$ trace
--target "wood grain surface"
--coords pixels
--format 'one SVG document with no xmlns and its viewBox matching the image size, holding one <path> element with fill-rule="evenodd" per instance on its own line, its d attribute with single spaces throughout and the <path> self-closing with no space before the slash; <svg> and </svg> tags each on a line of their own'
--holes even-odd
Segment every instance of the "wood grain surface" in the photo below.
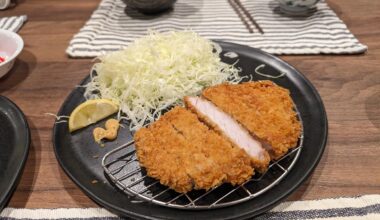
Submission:
<svg viewBox="0 0 380 220">
<path fill-rule="evenodd" d="M 380 193 L 380 19 L 380 0 L 328 0 L 329 4 L 361 42 L 369 46 L 369 51 L 363 55 L 351 55 L 283 56 L 281 57 L 306 75 L 320 92 L 326 108 L 329 122 L 329 139 L 324 156 L 313 174 L 289 199 L 294 200 L 301 200 Z M 20 0 L 15 8 L 0 12 L 0 17 L 27 14 L 28 22 L 19 33 L 25 41 L 25 47 L 11 72 L 4 78 L 0 80 L 0 93 L 12 99 L 25 113 L 31 129 L 32 141 L 29 157 L 19 185 L 8 206 L 24 208 L 88 207 L 97 206 L 70 180 L 59 166 L 54 154 L 52 142 L 52 130 L 54 119 L 43 114 L 47 112 L 56 113 L 66 97 L 79 81 L 87 75 L 92 64 L 90 59 L 69 59 L 64 52 L 72 36 L 77 33 L 98 5 L 99 0 Z"/>
</svg>

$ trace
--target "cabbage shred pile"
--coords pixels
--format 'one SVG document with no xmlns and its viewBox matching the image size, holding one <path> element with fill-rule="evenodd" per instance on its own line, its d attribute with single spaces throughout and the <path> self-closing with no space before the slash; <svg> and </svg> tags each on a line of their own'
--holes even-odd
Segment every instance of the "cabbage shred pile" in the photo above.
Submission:
<svg viewBox="0 0 380 220">
<path fill-rule="evenodd" d="M 90 99 L 103 98 L 110 99 L 119 104 L 123 118 L 130 120 L 130 130 L 136 130 L 154 121 L 161 115 L 162 111 L 176 105 L 182 105 L 183 96 L 199 95 L 204 88 L 225 82 L 236 83 L 240 82 L 239 70 L 232 65 L 221 62 L 219 55 L 222 51 L 218 45 L 190 31 L 178 32 L 153 33 L 137 40 L 124 49 L 98 57 L 99 62 L 95 64 L 93 68 L 96 73 L 86 87 L 85 98 Z"/>
</svg>

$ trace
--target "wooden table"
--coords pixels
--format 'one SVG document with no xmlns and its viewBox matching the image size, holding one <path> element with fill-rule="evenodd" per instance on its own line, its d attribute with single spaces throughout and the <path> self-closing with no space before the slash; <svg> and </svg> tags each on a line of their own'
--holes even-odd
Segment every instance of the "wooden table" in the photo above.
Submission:
<svg viewBox="0 0 380 220">
<path fill-rule="evenodd" d="M 316 87 L 322 96 L 327 111 L 329 122 L 329 139 L 325 153 L 320 163 L 309 180 L 298 189 L 289 199 L 294 200 L 302 200 L 354 195 L 380 193 L 380 24 L 380 1 L 366 0 L 328 0 L 330 5 L 361 42 L 369 46 L 369 52 L 363 55 L 324 56 L 283 56 L 282 58 L 297 68 L 307 76 Z M 71 38 L 84 24 L 98 4 L 99 0 L 78 1 L 74 0 L 20 0 L 16 8 L 0 12 L 0 17 L 5 16 L 28 14 L 29 20 L 19 33 L 25 41 L 25 47 L 11 73 L 0 81 L 0 93 L 15 101 L 26 115 L 31 129 L 32 141 L 29 157 L 19 185 L 9 204 L 9 207 L 32 208 L 79 207 L 97 207 L 67 176 L 60 167 L 54 155 L 52 140 L 52 130 L 54 119 L 43 114 L 47 112 L 56 113 L 66 97 L 79 81 L 87 75 L 92 64 L 90 59 L 69 59 L 64 52 Z"/>
</svg>

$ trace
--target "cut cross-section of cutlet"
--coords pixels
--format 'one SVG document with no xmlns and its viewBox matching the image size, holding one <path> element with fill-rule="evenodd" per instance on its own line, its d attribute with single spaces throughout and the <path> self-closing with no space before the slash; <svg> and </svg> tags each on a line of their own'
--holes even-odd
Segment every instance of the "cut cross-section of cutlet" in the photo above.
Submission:
<svg viewBox="0 0 380 220">
<path fill-rule="evenodd" d="M 239 124 L 236 120 L 209 101 L 205 99 L 198 97 L 185 97 L 184 99 L 186 107 L 198 115 L 199 119 L 207 124 L 229 140 L 235 146 L 244 150 L 249 156 L 251 160 L 251 164 L 256 170 L 260 172 L 264 172 L 268 167 L 270 160 L 268 152 L 263 148 L 261 143 L 252 136 L 249 133 L 246 129 Z"/>
<path fill-rule="evenodd" d="M 269 152 L 272 159 L 277 159 L 284 155 L 291 148 L 296 146 L 301 132 L 301 124 L 297 118 L 293 102 L 290 96 L 290 92 L 286 89 L 281 87 L 270 81 L 259 81 L 255 82 L 248 82 L 236 85 L 228 84 L 223 84 L 205 89 L 202 94 L 204 98 L 210 101 L 220 108 L 225 112 L 229 114 L 248 130 L 254 136 L 258 138 Z"/>
<path fill-rule="evenodd" d="M 149 176 L 159 179 L 162 184 L 170 187 L 178 192 L 187 192 L 193 189 L 203 189 L 207 190 L 226 182 L 233 184 L 233 185 L 242 183 L 249 179 L 253 174 L 253 170 L 250 164 L 249 157 L 240 149 L 233 146 L 223 137 L 199 121 L 196 115 L 181 107 L 175 107 L 147 128 L 140 129 L 135 135 L 135 141 L 137 154 L 140 164 L 145 167 Z"/>
</svg>

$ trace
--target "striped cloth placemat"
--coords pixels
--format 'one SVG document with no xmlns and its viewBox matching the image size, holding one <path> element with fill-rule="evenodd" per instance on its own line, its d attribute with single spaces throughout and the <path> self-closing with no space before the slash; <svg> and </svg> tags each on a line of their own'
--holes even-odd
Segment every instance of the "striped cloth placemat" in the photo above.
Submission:
<svg viewBox="0 0 380 220">
<path fill-rule="evenodd" d="M 145 35 L 151 30 L 161 31 L 180 30 L 192 30 L 209 39 L 217 39 L 255 47 L 274 54 L 345 54 L 362 53 L 366 51 L 367 47 L 359 42 L 350 32 L 347 27 L 328 6 L 326 2 L 322 1 L 317 5 L 317 11 L 309 17 L 292 17 L 282 14 L 279 10 L 277 1 L 271 0 L 239 0 L 245 9 L 257 22 L 264 32 L 262 35 L 246 16 L 238 16 L 243 8 L 235 11 L 228 0 L 194 0 L 190 1 L 184 0 L 178 0 L 173 10 L 159 15 L 143 15 L 126 7 L 123 0 L 102 0 L 98 8 L 80 31 L 72 39 L 66 52 L 70 57 L 92 57 L 97 56 L 105 52 L 117 50 L 127 45 L 135 39 Z M 253 29 L 254 33 L 250 33 L 249 29 Z"/>
<path fill-rule="evenodd" d="M 17 32 L 23 25 L 27 20 L 27 16 L 25 15 L 21 15 L 23 16 L 19 16 L 5 17 L 0 18 L 0 29 L 11 30 L 9 31 Z"/>
<path fill-rule="evenodd" d="M 380 195 L 364 195 L 364 196 L 344 198 L 340 198 L 316 200 L 304 201 L 284 202 L 279 205 L 270 211 L 254 219 L 270 220 L 275 219 L 323 219 L 328 220 L 337 219 L 341 220 L 352 219 L 358 220 L 371 219 L 380 219 Z M 117 220 L 121 218 L 101 208 L 89 208 L 83 209 L 77 208 L 63 209 L 22 209 L 6 208 L 0 214 L 0 218 L 8 220 L 12 220 L 21 219 L 25 220 L 34 219 L 57 219 L 66 220 L 70 219 L 74 220 L 81 219 L 110 220 Z"/>
</svg>

